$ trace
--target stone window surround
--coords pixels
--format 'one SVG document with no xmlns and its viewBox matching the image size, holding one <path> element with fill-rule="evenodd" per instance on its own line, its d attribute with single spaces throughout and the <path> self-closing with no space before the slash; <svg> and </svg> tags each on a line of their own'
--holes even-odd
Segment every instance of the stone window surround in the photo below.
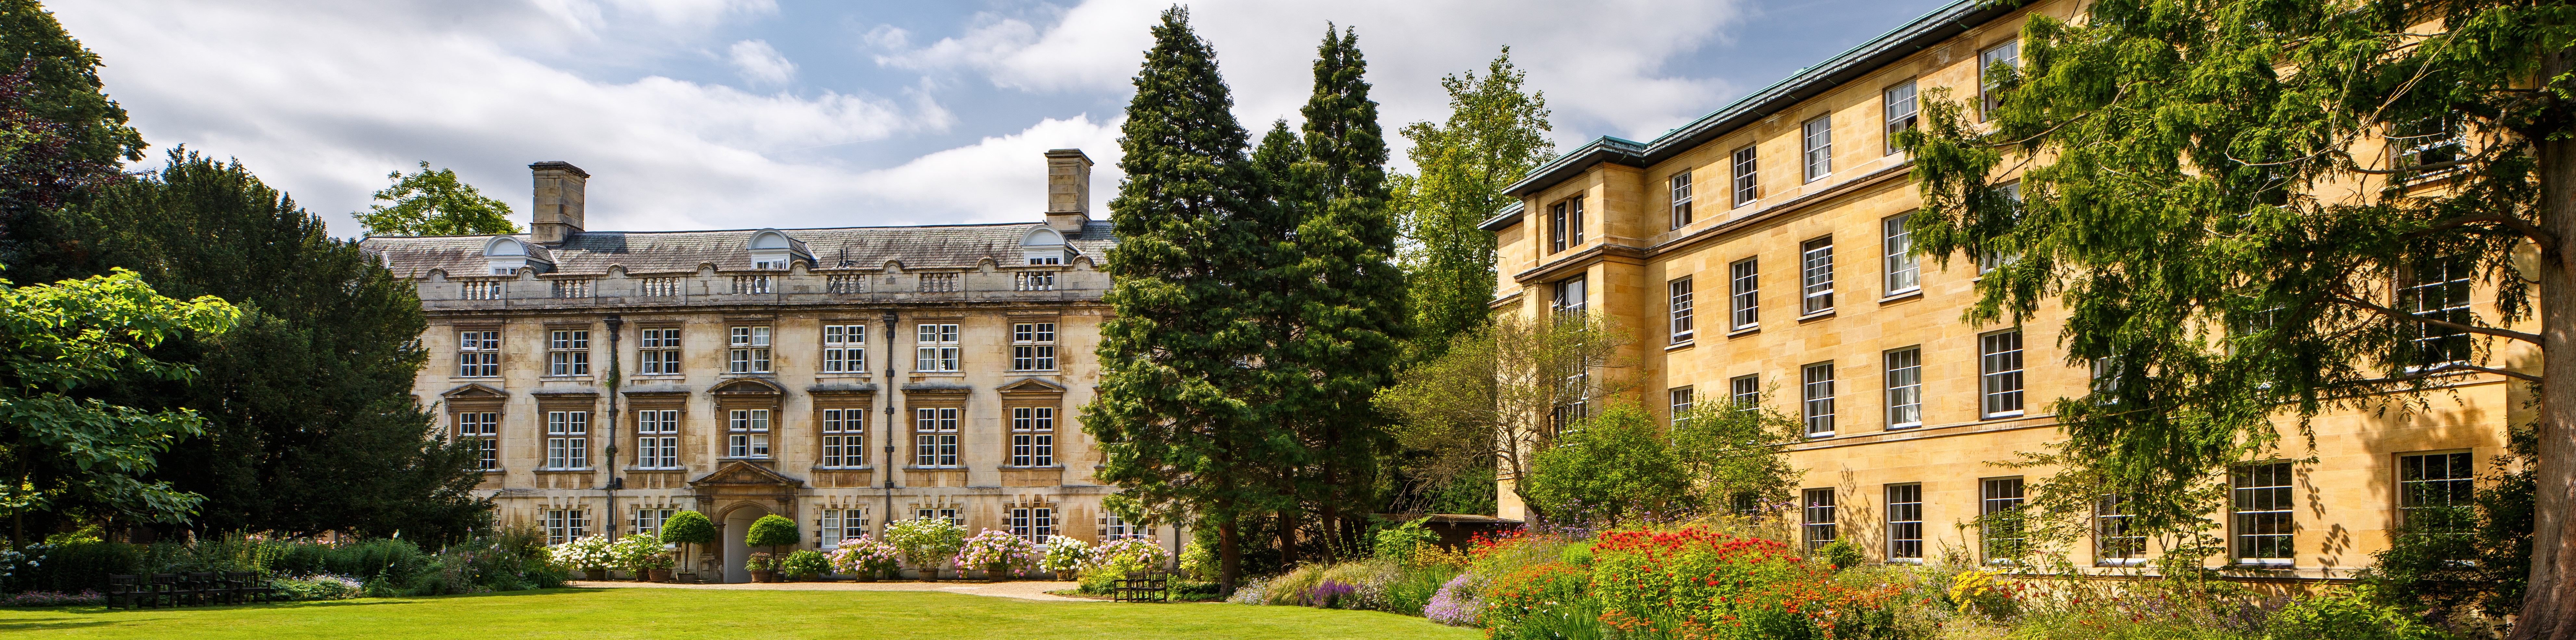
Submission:
<svg viewBox="0 0 2576 640">
<path fill-rule="evenodd" d="M 1033 390 L 1010 389 L 1001 392 L 1001 431 L 1004 435 L 996 445 L 1004 469 L 1061 469 L 1065 467 L 1062 453 L 1065 449 L 1064 437 L 1068 432 L 1066 426 L 1068 417 L 1062 406 L 1063 391 L 1057 390 L 1039 391 Z M 1055 408 L 1055 424 L 1052 432 L 1056 438 L 1054 445 L 1054 464 L 1042 466 L 1012 466 L 1008 464 L 1012 457 L 1010 435 L 1013 410 L 1019 408 Z"/>
<path fill-rule="evenodd" d="M 559 393 L 555 394 L 537 394 L 531 442 L 537 449 L 542 457 L 547 436 L 545 419 L 549 411 L 583 411 L 589 413 L 588 430 L 584 436 L 587 465 L 579 468 L 561 469 L 546 468 L 541 462 L 534 470 L 538 473 L 558 473 L 581 474 L 593 473 L 604 467 L 601 461 L 603 438 L 601 400 L 596 393 Z"/>
<path fill-rule="evenodd" d="M 969 453 L 974 447 L 967 437 L 973 431 L 970 427 L 976 417 L 967 403 L 971 394 L 964 389 L 954 390 L 907 390 L 902 394 L 906 406 L 900 411 L 902 440 L 897 453 L 903 460 L 902 469 L 919 472 L 964 472 L 971 467 Z M 918 430 L 916 410 L 925 408 L 950 408 L 959 410 L 958 445 L 959 465 L 952 467 L 919 465 L 916 450 Z"/>
<path fill-rule="evenodd" d="M 635 431 L 635 412 L 651 410 L 678 410 L 677 434 L 660 434 L 654 437 L 676 437 L 679 447 L 676 455 L 679 468 L 686 469 L 692 461 L 691 447 L 687 446 L 693 433 L 686 392 L 666 391 L 637 392 L 629 390 L 626 394 L 627 411 L 619 418 L 625 422 L 625 431 L 635 437 L 644 437 Z M 616 462 L 628 471 L 670 471 L 666 468 L 637 466 L 634 462 L 634 455 L 640 455 L 641 447 L 630 446 L 628 451 L 620 451 L 624 459 Z"/>
<path fill-rule="evenodd" d="M 854 410 L 858 413 L 861 424 L 862 451 L 867 454 L 864 459 L 876 460 L 888 454 L 882 451 L 867 451 L 866 447 L 884 444 L 885 435 L 881 426 L 870 415 L 874 409 L 874 391 L 808 391 L 811 407 L 812 440 L 815 458 L 812 467 L 815 471 L 838 471 L 871 470 L 881 466 L 873 463 L 852 466 L 822 467 L 823 411 L 831 409 Z M 773 424 L 773 434 L 777 433 L 777 426 Z"/>
</svg>

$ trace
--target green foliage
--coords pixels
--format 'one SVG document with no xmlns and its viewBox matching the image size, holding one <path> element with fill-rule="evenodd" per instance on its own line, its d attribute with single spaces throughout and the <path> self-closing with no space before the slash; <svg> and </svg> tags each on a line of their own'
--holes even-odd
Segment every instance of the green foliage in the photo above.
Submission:
<svg viewBox="0 0 2576 640">
<path fill-rule="evenodd" d="M 429 161 L 420 161 L 420 171 L 409 174 L 390 172 L 387 177 L 393 184 L 372 194 L 374 199 L 393 203 L 372 205 L 370 211 L 352 214 L 366 227 L 368 235 L 393 236 L 516 234 L 521 231 L 511 219 L 512 211 L 506 203 L 482 195 L 477 188 L 463 182 L 449 169 L 432 170 Z"/>
<path fill-rule="evenodd" d="M 640 577 L 647 570 L 654 568 L 669 568 L 671 559 L 663 542 L 653 531 L 620 536 L 612 546 L 611 554 L 614 559 L 613 566 L 627 571 Z"/>
<path fill-rule="evenodd" d="M 1596 415 L 1579 422 L 1552 447 L 1536 453 L 1523 492 L 1552 517 L 1615 523 L 1626 517 L 1648 513 L 1672 513 L 1696 508 L 1694 481 L 1673 450 L 1665 433 L 1645 410 L 1627 402 L 1617 402 Z"/>
<path fill-rule="evenodd" d="M 104 61 L 72 38 L 37 0 L 8 0 L 0 3 L 0 59 L 25 65 L 24 71 L 36 90 L 14 97 L 18 107 L 43 120 L 62 125 L 69 155 L 82 161 L 112 167 L 121 161 L 142 159 L 141 150 L 147 146 L 136 130 L 127 125 L 127 115 L 118 103 L 107 97 L 96 71 Z"/>
<path fill-rule="evenodd" d="M 754 521 L 747 531 L 745 541 L 747 546 L 764 547 L 793 546 L 801 540 L 795 521 L 776 514 L 768 514 Z"/>
<path fill-rule="evenodd" d="M 2412 527 L 2398 529 L 2390 547 L 2373 554 L 2373 563 L 2355 576 L 2366 588 L 2358 592 L 2404 610 L 2426 612 L 2428 618 L 2447 619 L 2475 613 L 2494 619 L 2517 613 L 2524 601 L 2533 542 L 2536 472 L 2527 464 L 2521 471 L 2499 473 L 2475 493 L 2475 505 L 2458 507 L 2457 519 L 2467 525 L 2456 531 L 2430 531 Z M 2502 458 L 2497 467 L 2504 472 Z"/>
<path fill-rule="evenodd" d="M 2410 614 L 2347 591 L 2338 590 L 2296 600 L 2272 615 L 2265 627 L 2265 640 L 2447 640 L 2453 636 L 2423 624 Z"/>
<path fill-rule="evenodd" d="M 1804 438 L 1800 420 L 1776 410 L 1758 399 L 1749 404 L 1713 397 L 1699 401 L 1675 417 L 1671 430 L 1672 452 L 1694 480 L 1697 502 L 1704 507 L 1728 506 L 1745 499 L 1760 503 L 1788 502 L 1802 473 L 1787 462 L 1787 446 Z"/>
<path fill-rule="evenodd" d="M 412 283 L 388 271 L 354 243 L 332 238 L 323 222 L 235 162 L 221 162 L 175 148 L 161 170 L 94 191 L 87 201 L 56 214 L 69 227 L 67 271 L 86 274 L 129 268 L 169 296 L 218 296 L 243 306 L 243 321 L 229 333 L 177 337 L 153 354 L 200 368 L 204 375 L 188 384 L 151 380 L 127 380 L 92 392 L 112 404 L 161 409 L 192 409 L 204 418 L 207 436 L 178 445 L 163 472 L 177 487 L 209 498 L 190 526 L 203 531 L 272 531 L 294 536 L 327 531 L 438 542 L 455 541 L 488 524 L 489 504 L 471 493 L 483 479 L 471 444 L 436 438 L 435 414 L 412 401 L 413 383 L 428 354 L 414 344 L 427 325 Z"/>
<path fill-rule="evenodd" d="M 1839 570 L 1848 569 L 1860 566 L 1865 560 L 1862 551 L 1847 538 L 1840 538 L 1815 550 L 1814 555 L 1817 560 L 1824 562 L 1834 569 Z"/>
<path fill-rule="evenodd" d="M 1435 545 L 1439 543 L 1439 536 L 1425 527 L 1428 517 L 1410 521 L 1398 526 L 1380 530 L 1375 534 L 1374 554 L 1376 558 L 1401 561 L 1412 556 L 1418 547 L 1426 545 Z"/>
<path fill-rule="evenodd" d="M 1486 607 L 1483 619 L 1489 630 L 1489 637 L 1498 640 L 1543 640 L 1608 637 L 1597 620 L 1601 610 L 1590 597 L 1592 571 L 1586 567 L 1556 563 L 1545 563 L 1529 566 L 1496 577 L 1484 591 Z"/>
<path fill-rule="evenodd" d="M 1436 486 L 1500 471 L 1524 478 L 1531 477 L 1537 454 L 1557 446 L 1553 411 L 1572 399 L 1563 372 L 1577 370 L 1598 372 L 1586 378 L 1590 398 L 1617 398 L 1634 387 L 1634 381 L 1611 370 L 1632 366 L 1634 359 L 1619 354 L 1634 338 L 1606 314 L 1588 314 L 1579 320 L 1563 318 L 1536 321 L 1516 316 L 1500 317 L 1485 327 L 1457 336 L 1447 354 L 1409 368 L 1396 385 L 1378 394 L 1377 403 L 1402 417 L 1397 433 L 1399 443 L 1419 455 L 1407 471 Z M 1514 484 L 1521 501 L 1545 515 L 1546 501 L 1534 497 L 1527 482 Z"/>
<path fill-rule="evenodd" d="M 661 538 L 667 542 L 690 544 L 710 544 L 715 541 L 716 531 L 711 521 L 702 513 L 695 511 L 682 511 L 674 515 L 664 523 Z"/>
<path fill-rule="evenodd" d="M 1441 79 L 1452 110 L 1445 123 L 1415 122 L 1400 131 L 1414 145 L 1407 153 L 1421 173 L 1394 177 L 1391 197 L 1406 248 L 1402 259 L 1410 280 L 1407 294 L 1415 336 L 1407 345 L 1415 360 L 1437 358 L 1459 337 L 1488 322 L 1488 305 L 1494 290 L 1495 238 L 1477 225 L 1518 200 L 1502 190 L 1556 155 L 1543 92 L 1524 92 L 1525 76 L 1510 60 L 1506 46 L 1481 76 L 1472 71 Z"/>
<path fill-rule="evenodd" d="M 831 571 L 829 560 L 820 552 L 809 550 L 800 550 L 788 554 L 780 564 L 780 570 L 796 580 L 811 580 Z"/>
<path fill-rule="evenodd" d="M 886 541 L 896 547 L 915 568 L 934 569 L 946 564 L 962 548 L 966 536 L 962 527 L 944 518 L 926 517 L 896 521 L 888 525 Z"/>
<path fill-rule="evenodd" d="M 188 409 L 151 411 L 70 396 L 77 390 L 134 378 L 186 381 L 197 375 L 194 367 L 157 360 L 146 353 L 167 340 L 188 334 L 217 335 L 237 325 L 242 312 L 218 298 L 202 297 L 184 302 L 160 295 L 135 273 L 120 270 L 110 275 L 18 288 L 0 280 L 0 343 L 9 347 L 0 351 L 0 442 L 8 442 L 0 460 L 18 473 L 0 491 L 0 507 L 23 519 L 28 512 L 50 513 L 67 501 L 101 506 L 129 518 L 176 523 L 195 509 L 203 497 L 173 488 L 169 482 L 145 480 L 158 468 L 158 456 L 181 437 L 203 433 L 203 419 Z M 23 527 L 12 538 L 24 541 Z"/>
</svg>

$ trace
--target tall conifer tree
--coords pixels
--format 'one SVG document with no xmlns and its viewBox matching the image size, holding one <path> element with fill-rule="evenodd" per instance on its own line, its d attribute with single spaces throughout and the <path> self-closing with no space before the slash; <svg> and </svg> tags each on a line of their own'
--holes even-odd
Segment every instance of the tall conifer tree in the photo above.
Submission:
<svg viewBox="0 0 2576 640">
<path fill-rule="evenodd" d="M 1185 8 L 1165 10 L 1139 73 L 1120 141 L 1125 178 L 1109 209 L 1119 243 L 1109 251 L 1104 269 L 1115 281 L 1104 297 L 1116 315 L 1102 324 L 1100 396 L 1083 409 L 1085 429 L 1101 441 L 1107 457 L 1098 477 L 1125 490 L 1110 499 L 1111 508 L 1132 515 L 1184 515 L 1198 526 L 1217 531 L 1221 590 L 1230 594 L 1241 574 L 1241 519 L 1274 512 L 1281 500 L 1265 471 L 1266 462 L 1293 450 L 1295 444 L 1282 425 L 1260 421 L 1251 399 L 1260 379 L 1257 359 L 1267 343 L 1243 275 L 1262 266 L 1252 229 L 1260 203 L 1256 174 L 1246 156 L 1247 133 L 1232 116 L 1230 92 L 1219 75 L 1214 50 L 1189 27 Z"/>
</svg>

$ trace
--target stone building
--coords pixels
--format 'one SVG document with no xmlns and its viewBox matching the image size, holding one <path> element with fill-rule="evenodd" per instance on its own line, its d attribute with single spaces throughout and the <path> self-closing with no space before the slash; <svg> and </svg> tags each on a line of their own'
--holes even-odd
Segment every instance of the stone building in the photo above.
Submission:
<svg viewBox="0 0 2576 640">
<path fill-rule="evenodd" d="M 1638 365 L 1608 375 L 1635 376 L 1635 401 L 1662 412 L 1702 399 L 1766 395 L 1769 406 L 1803 420 L 1807 436 L 1789 456 L 1804 478 L 1795 515 L 1809 544 L 1849 538 L 1874 559 L 1917 563 L 1954 548 L 1980 554 L 1998 533 L 1964 525 L 1986 514 L 2019 510 L 2049 469 L 2002 466 L 2061 437 L 2049 401 L 2086 394 L 2093 374 L 2058 350 L 2059 308 L 2023 326 L 1973 326 L 1961 320 L 1981 266 L 1969 256 L 1941 263 L 1910 255 L 1904 217 L 1921 206 L 1908 155 L 1895 149 L 1888 133 L 1914 126 L 1920 99 L 1937 86 L 1959 100 L 1984 100 L 1979 69 L 2018 62 L 2020 25 L 2035 12 L 2070 20 L 2081 3 L 2057 0 L 2016 7 L 1966 1 L 1941 9 L 1645 143 L 1605 137 L 1575 148 L 1509 189 L 1521 202 L 1483 224 L 1499 238 L 1497 313 L 1536 318 L 1573 311 L 1608 314 L 1638 336 L 1626 352 Z M 2229 510 L 2212 514 L 2229 552 L 2216 561 L 2249 578 L 2341 577 L 2369 563 L 2411 511 L 2463 502 L 2475 471 L 2503 452 L 2505 425 L 2530 419 L 2526 388 L 2491 374 L 2457 376 L 2425 412 L 2336 413 L 2316 419 L 2313 451 L 2287 421 L 2278 457 L 2244 461 L 2231 475 Z M 2079 565 L 2141 567 L 2160 543 L 2127 534 L 2123 513 L 2111 502 L 2094 515 L 2090 539 L 2068 551 Z M 2493 292 L 2456 272 L 2387 283 L 2388 290 L 2415 294 L 2427 313 L 2495 315 Z M 2496 366 L 2537 369 L 2537 353 L 2498 343 Z M 1502 517 L 1525 515 L 1504 477 Z"/>
<path fill-rule="evenodd" d="M 1100 456 L 1077 419 L 1100 371 L 1092 358 L 1109 278 L 1097 267 L 1113 241 L 1107 224 L 1088 215 L 1090 160 L 1078 150 L 1047 151 L 1047 209 L 1029 223 L 623 233 L 585 229 L 586 172 L 563 161 L 535 163 L 531 232 L 492 236 L 372 237 L 364 241 L 395 273 L 415 279 L 429 324 L 420 342 L 432 354 L 415 386 L 417 398 L 435 405 L 450 436 L 480 442 L 485 481 L 502 522 L 540 524 L 552 540 L 656 530 L 678 510 L 700 510 L 717 523 L 723 544 L 692 565 L 744 581 L 742 532 L 759 516 L 778 513 L 798 521 L 809 549 L 829 549 L 846 537 L 881 532 L 888 519 L 942 517 L 1043 542 L 1050 534 L 1086 538 L 1154 537 L 1154 528 L 1131 526 L 1099 508 L 1110 491 L 1091 476 Z"/>
</svg>

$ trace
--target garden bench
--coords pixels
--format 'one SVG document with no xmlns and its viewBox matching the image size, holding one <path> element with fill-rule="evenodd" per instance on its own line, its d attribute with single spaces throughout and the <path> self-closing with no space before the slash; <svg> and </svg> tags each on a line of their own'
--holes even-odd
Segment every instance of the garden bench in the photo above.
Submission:
<svg viewBox="0 0 2576 640">
<path fill-rule="evenodd" d="M 121 606 L 138 609 L 148 602 L 157 606 L 157 598 L 152 591 L 153 585 L 142 581 L 143 576 L 132 574 L 109 575 L 107 605 L 111 609 Z"/>
<path fill-rule="evenodd" d="M 158 607 L 165 598 L 172 607 L 182 605 L 182 598 L 189 597 L 189 586 L 185 582 L 181 573 L 155 573 L 150 576 L 150 595 L 153 606 Z"/>
<path fill-rule="evenodd" d="M 225 595 L 226 587 L 217 578 L 216 572 L 193 572 L 186 574 L 180 588 L 188 594 L 191 604 L 205 604 L 211 601 L 219 601 Z"/>
<path fill-rule="evenodd" d="M 1113 601 L 1124 602 L 1160 602 L 1169 600 L 1169 583 L 1172 573 L 1163 569 L 1146 570 L 1129 572 L 1123 578 L 1112 581 L 1112 591 Z"/>
</svg>

